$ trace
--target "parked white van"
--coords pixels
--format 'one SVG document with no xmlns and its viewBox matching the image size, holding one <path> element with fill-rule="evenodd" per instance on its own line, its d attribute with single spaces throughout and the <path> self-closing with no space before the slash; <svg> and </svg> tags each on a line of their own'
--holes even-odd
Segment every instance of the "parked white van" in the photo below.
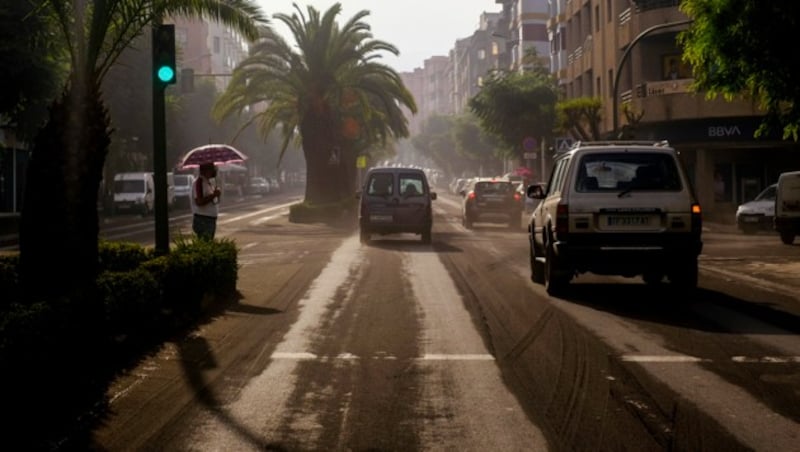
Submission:
<svg viewBox="0 0 800 452">
<path fill-rule="evenodd" d="M 800 234 L 800 171 L 793 171 L 780 174 L 777 185 L 777 191 L 775 201 L 775 228 L 780 235 L 781 241 L 785 244 L 792 244 L 796 235 Z"/>
<path fill-rule="evenodd" d="M 128 172 L 116 174 L 114 180 L 114 192 L 113 209 L 115 213 L 122 212 L 135 212 L 146 215 L 154 211 L 154 181 L 152 172 Z"/>
</svg>

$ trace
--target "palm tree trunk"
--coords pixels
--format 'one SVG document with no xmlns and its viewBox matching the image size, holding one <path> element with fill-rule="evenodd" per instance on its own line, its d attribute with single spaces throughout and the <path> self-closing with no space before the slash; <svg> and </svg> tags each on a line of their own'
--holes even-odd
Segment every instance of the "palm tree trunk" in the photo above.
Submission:
<svg viewBox="0 0 800 452">
<path fill-rule="evenodd" d="M 48 122 L 34 141 L 21 218 L 20 247 L 21 282 L 24 292 L 31 300 L 44 299 L 63 299 L 94 304 L 94 288 L 98 265 L 98 231 L 97 196 L 109 143 L 109 118 L 96 85 L 92 82 L 80 83 L 73 80 L 61 98 L 52 104 Z M 93 307 L 84 305 L 87 310 Z"/>
</svg>

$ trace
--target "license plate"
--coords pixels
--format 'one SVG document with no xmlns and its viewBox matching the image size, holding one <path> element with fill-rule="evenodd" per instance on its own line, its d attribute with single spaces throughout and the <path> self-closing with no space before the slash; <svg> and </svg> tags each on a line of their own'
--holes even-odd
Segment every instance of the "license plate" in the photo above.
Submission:
<svg viewBox="0 0 800 452">
<path fill-rule="evenodd" d="M 607 225 L 617 227 L 624 227 L 631 226 L 633 227 L 648 226 L 650 222 L 650 216 L 627 216 L 607 216 Z"/>
<path fill-rule="evenodd" d="M 744 222 L 751 223 L 756 223 L 759 221 L 758 217 L 744 217 L 743 220 Z"/>
<path fill-rule="evenodd" d="M 370 221 L 375 222 L 392 222 L 393 220 L 393 216 L 391 215 L 384 215 L 372 214 L 374 215 L 370 215 Z"/>
</svg>

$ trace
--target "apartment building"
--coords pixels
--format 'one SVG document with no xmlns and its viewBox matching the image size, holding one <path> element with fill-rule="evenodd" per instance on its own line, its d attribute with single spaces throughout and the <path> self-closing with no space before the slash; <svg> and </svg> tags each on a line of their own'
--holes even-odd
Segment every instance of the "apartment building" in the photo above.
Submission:
<svg viewBox="0 0 800 452">
<path fill-rule="evenodd" d="M 762 189 L 776 180 L 780 172 L 800 168 L 800 155 L 797 144 L 774 137 L 753 138 L 763 113 L 755 102 L 744 97 L 732 103 L 721 99 L 709 100 L 701 93 L 691 92 L 692 70 L 683 60 L 676 39 L 679 32 L 689 26 L 690 20 L 677 8 L 681 0 L 548 0 L 547 32 L 550 42 L 549 51 L 551 65 L 566 98 L 597 97 L 603 101 L 603 120 L 601 129 L 610 136 L 621 131 L 626 137 L 650 140 L 667 140 L 680 151 L 707 215 L 718 220 L 732 220 L 736 205 L 752 198 Z"/>
<path fill-rule="evenodd" d="M 246 39 L 237 32 L 226 26 L 206 19 L 191 19 L 183 17 L 176 17 L 169 21 L 175 24 L 177 63 L 180 77 L 180 69 L 189 68 L 194 70 L 196 81 L 205 78 L 209 78 L 213 80 L 219 93 L 225 91 L 230 81 L 230 76 L 235 68 L 248 55 L 248 45 Z"/>
<path fill-rule="evenodd" d="M 506 48 L 500 66 L 513 70 L 524 70 L 528 64 L 523 60 L 528 52 L 535 51 L 536 55 L 543 59 L 548 59 L 550 54 L 550 42 L 547 30 L 547 26 L 549 18 L 548 0 L 495 0 L 496 4 L 502 4 L 502 11 L 495 36 L 505 39 Z"/>
</svg>

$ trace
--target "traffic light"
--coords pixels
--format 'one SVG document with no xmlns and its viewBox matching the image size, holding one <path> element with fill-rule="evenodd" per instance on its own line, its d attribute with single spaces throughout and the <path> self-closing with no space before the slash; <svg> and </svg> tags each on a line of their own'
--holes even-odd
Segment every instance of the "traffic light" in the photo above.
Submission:
<svg viewBox="0 0 800 452">
<path fill-rule="evenodd" d="M 161 25 L 153 25 L 152 39 L 153 55 L 153 69 L 156 81 L 163 85 L 175 84 L 176 82 L 175 30 L 173 24 Z"/>
</svg>

